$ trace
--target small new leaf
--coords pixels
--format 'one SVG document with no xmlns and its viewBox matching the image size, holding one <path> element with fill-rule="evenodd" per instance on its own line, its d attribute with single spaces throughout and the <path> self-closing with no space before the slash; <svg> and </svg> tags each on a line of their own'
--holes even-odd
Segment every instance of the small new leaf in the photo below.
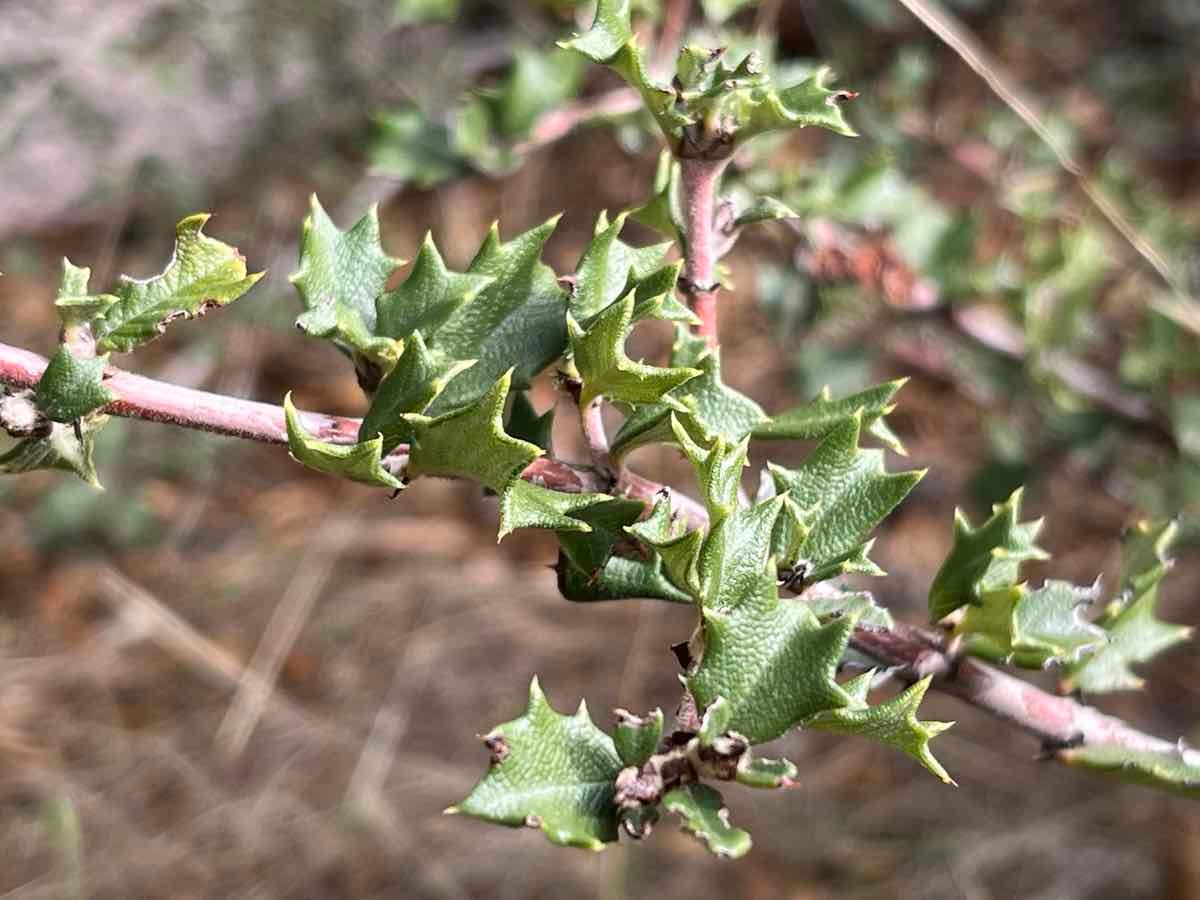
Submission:
<svg viewBox="0 0 1200 900">
<path fill-rule="evenodd" d="M 10 449 L 0 455 L 0 474 L 18 474 L 41 469 L 52 469 L 73 473 L 94 488 L 102 489 L 93 460 L 95 435 L 108 419 L 102 415 L 89 415 L 79 421 L 78 430 L 74 424 L 52 423 L 48 434 L 21 439 Z M 0 437 L 7 437 L 1 431 Z"/>
<path fill-rule="evenodd" d="M 665 809 L 680 816 L 682 827 L 703 841 L 710 851 L 718 856 L 735 859 L 744 856 L 750 849 L 752 844 L 749 832 L 731 827 L 728 821 L 728 811 L 719 792 L 709 786 L 701 784 L 690 784 L 669 790 L 663 797 L 662 804 Z"/>
<path fill-rule="evenodd" d="M 916 759 L 924 767 L 947 784 L 955 784 L 944 768 L 933 755 L 929 746 L 932 739 L 952 726 L 952 722 L 918 721 L 916 712 L 932 680 L 931 675 L 914 684 L 897 697 L 876 706 L 858 705 L 821 712 L 804 723 L 805 727 L 869 737 L 896 748 Z"/>
<path fill-rule="evenodd" d="M 1051 663 L 1073 663 L 1101 647 L 1109 639 L 1104 630 L 1085 619 L 1082 612 L 1093 604 L 1099 593 L 1099 583 L 1085 589 L 1063 581 L 1051 580 L 1035 591 L 1022 584 L 990 591 L 983 596 L 980 606 L 969 606 L 956 632 L 963 635 L 967 652 L 994 660 L 1012 663 L 1027 668 L 1042 668 Z"/>
<path fill-rule="evenodd" d="M 662 735 L 664 717 L 661 709 L 657 708 L 644 716 L 637 716 L 623 709 L 617 709 L 614 739 L 615 748 L 624 766 L 643 766 L 656 751 Z"/>
<path fill-rule="evenodd" d="M 175 245 L 171 260 L 161 274 L 144 280 L 121 276 L 113 302 L 96 306 L 97 316 L 92 325 L 98 352 L 127 352 L 161 335 L 171 321 L 202 316 L 208 309 L 229 304 L 244 294 L 263 274 L 247 274 L 245 260 L 236 249 L 203 234 L 202 229 L 210 217 L 206 214 L 197 214 L 184 219 L 177 224 Z"/>
<path fill-rule="evenodd" d="M 973 528 L 963 512 L 956 509 L 953 548 L 932 582 L 929 597 L 930 620 L 936 623 L 962 606 L 981 604 L 985 592 L 1015 585 L 1019 578 L 1020 565 L 1025 561 L 1044 559 L 1048 556 L 1035 542 L 1043 523 L 1039 520 L 1022 523 L 1019 518 L 1022 491 L 1018 488 L 1005 503 L 993 506 L 993 515 L 977 528 Z"/>
<path fill-rule="evenodd" d="M 895 408 L 894 397 L 908 379 L 898 379 L 834 401 L 827 386 L 813 402 L 773 416 L 768 422 L 754 428 L 754 437 L 761 439 L 791 439 L 818 440 L 824 438 L 832 428 L 848 421 L 861 410 L 863 428 L 895 452 L 904 455 L 903 445 L 886 424 L 885 417 Z"/>
<path fill-rule="evenodd" d="M 538 827 L 556 844 L 599 850 L 617 838 L 617 810 L 613 801 L 616 777 L 623 766 L 612 740 L 592 723 L 582 702 L 575 716 L 560 715 L 551 708 L 536 679 L 531 683 L 527 708 L 522 717 L 498 726 L 483 739 L 493 755 L 489 770 L 463 802 L 446 810 L 513 827 Z"/>
<path fill-rule="evenodd" d="M 284 406 L 290 455 L 298 462 L 317 471 L 341 477 L 365 484 L 387 487 L 393 490 L 401 490 L 406 486 L 382 466 L 382 440 L 380 436 L 350 445 L 339 445 L 325 442 L 312 438 L 304 429 L 289 394 L 285 395 Z"/>
<path fill-rule="evenodd" d="M 62 345 L 49 362 L 35 390 L 35 402 L 41 413 L 54 422 L 71 423 L 104 406 L 116 398 L 102 383 L 103 373 L 108 359 L 107 355 L 91 359 L 78 359 L 66 345 Z"/>
<path fill-rule="evenodd" d="M 798 771 L 796 765 L 786 759 L 775 759 L 755 758 L 747 752 L 739 764 L 735 777 L 737 782 L 746 786 L 758 789 L 774 789 L 790 787 L 797 783 Z"/>
</svg>

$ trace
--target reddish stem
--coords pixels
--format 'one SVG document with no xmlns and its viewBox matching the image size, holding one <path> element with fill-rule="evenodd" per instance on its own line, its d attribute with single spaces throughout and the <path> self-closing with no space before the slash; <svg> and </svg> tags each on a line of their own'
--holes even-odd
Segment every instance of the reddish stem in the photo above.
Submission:
<svg viewBox="0 0 1200 900">
<path fill-rule="evenodd" d="M 685 158 L 680 160 L 685 234 L 685 254 L 684 275 L 681 286 L 693 311 L 701 321 L 695 332 L 704 337 L 709 347 L 715 349 L 718 344 L 718 327 L 717 298 L 719 287 L 716 276 L 717 250 L 717 236 L 715 226 L 716 202 L 716 186 L 728 160 L 716 159 Z"/>
</svg>

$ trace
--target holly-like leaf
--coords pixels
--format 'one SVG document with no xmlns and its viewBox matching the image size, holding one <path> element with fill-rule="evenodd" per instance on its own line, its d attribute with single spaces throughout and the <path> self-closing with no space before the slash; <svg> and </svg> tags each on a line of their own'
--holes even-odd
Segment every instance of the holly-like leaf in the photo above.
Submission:
<svg viewBox="0 0 1200 900">
<path fill-rule="evenodd" d="M 340 231 L 313 194 L 310 201 L 311 211 L 303 223 L 299 270 L 290 276 L 308 311 L 296 323 L 309 334 L 332 339 L 345 353 L 360 353 L 390 366 L 400 348 L 377 332 L 376 302 L 391 275 L 404 261 L 386 255 L 381 245 L 377 210 L 374 206 L 347 231 Z"/>
<path fill-rule="evenodd" d="M 771 464 L 770 469 L 778 493 L 789 497 L 803 514 L 807 533 L 799 548 L 798 556 L 807 566 L 806 583 L 814 583 L 848 571 L 879 574 L 878 568 L 866 558 L 868 548 L 865 538 L 904 498 L 924 475 L 924 470 L 895 473 L 886 472 L 882 450 L 859 448 L 862 414 L 857 411 L 849 420 L 832 428 L 802 466 L 794 471 Z"/>
<path fill-rule="evenodd" d="M 567 344 L 565 309 L 567 298 L 552 270 L 540 261 L 541 250 L 557 224 L 556 217 L 504 244 L 495 225 L 466 272 L 472 277 L 491 280 L 472 302 L 459 306 L 428 341 L 431 349 L 452 360 L 476 359 L 474 366 L 455 377 L 430 408 L 433 413 L 443 413 L 476 401 L 510 368 L 513 387 L 526 388 L 533 377 L 563 353 Z"/>
<path fill-rule="evenodd" d="M 49 362 L 35 390 L 35 402 L 41 413 L 54 422 L 69 423 L 78 420 L 113 401 L 115 397 L 102 383 L 103 373 L 108 359 L 107 355 L 91 359 L 78 359 L 66 345 L 62 345 Z"/>
<path fill-rule="evenodd" d="M 632 282 L 637 283 L 664 269 L 669 242 L 642 248 L 633 247 L 618 239 L 629 213 L 620 213 L 610 222 L 602 212 L 596 224 L 594 236 L 582 255 L 575 269 L 574 289 L 570 299 L 570 313 L 579 322 L 586 323 L 630 291 Z M 666 290 L 674 287 L 673 280 Z"/>
<path fill-rule="evenodd" d="M 1034 543 L 1043 524 L 1041 519 L 1023 523 L 1019 520 L 1022 491 L 1018 488 L 1004 504 L 993 506 L 993 515 L 977 528 L 973 528 L 963 511 L 956 509 L 953 547 L 932 583 L 929 596 L 930 621 L 936 622 L 963 606 L 981 604 L 984 593 L 1013 585 L 1019 580 L 1020 565 L 1025 561 L 1045 559 L 1048 555 Z"/>
<path fill-rule="evenodd" d="M 822 623 L 839 617 L 848 616 L 854 619 L 857 627 L 884 630 L 890 629 L 894 623 L 890 612 L 877 604 L 873 596 L 868 592 L 848 592 L 835 589 L 821 592 L 810 598 L 806 596 L 804 601 Z"/>
<path fill-rule="evenodd" d="M 633 319 L 635 298 L 632 292 L 622 300 L 616 302 L 593 318 L 586 329 L 580 326 L 571 314 L 567 313 L 567 325 L 573 359 L 581 379 L 579 406 L 585 407 L 598 397 L 603 396 L 613 401 L 632 403 L 656 403 L 664 400 L 664 395 L 700 374 L 699 370 L 688 368 L 660 368 L 632 361 L 625 353 L 624 347 Z"/>
<path fill-rule="evenodd" d="M 425 475 L 470 478 L 502 495 L 510 481 L 543 452 L 538 446 L 511 437 L 503 430 L 503 411 L 512 380 L 512 370 L 501 375 L 488 392 L 467 408 L 436 417 L 409 413 L 403 417 L 413 428 L 407 471 L 410 477 Z"/>
<path fill-rule="evenodd" d="M 777 198 L 768 196 L 756 198 L 738 212 L 734 219 L 733 224 L 734 229 L 741 229 L 751 225 L 769 221 L 800 218 L 800 214 Z"/>
<path fill-rule="evenodd" d="M 643 766 L 657 750 L 662 736 L 664 717 L 661 709 L 656 708 L 644 716 L 636 716 L 623 709 L 616 710 L 616 723 L 614 735 L 615 748 L 624 766 Z"/>
<path fill-rule="evenodd" d="M 647 546 L 661 558 L 666 575 L 675 586 L 693 596 L 700 592 L 700 582 L 697 566 L 704 535 L 696 530 L 687 530 L 685 522 L 674 519 L 669 496 L 662 496 L 657 501 L 650 516 L 645 520 L 626 527 L 625 531 Z"/>
<path fill-rule="evenodd" d="M 338 445 L 315 439 L 304 430 L 289 394 L 285 396 L 284 405 L 290 455 L 298 462 L 317 471 L 365 484 L 381 486 L 394 490 L 401 490 L 406 486 L 382 465 L 382 438 L 378 436 L 352 445 Z"/>
<path fill-rule="evenodd" d="M 1109 639 L 1104 630 L 1084 618 L 1083 611 L 1093 604 L 1099 593 L 1099 583 L 1085 589 L 1063 581 L 1050 580 L 1041 589 L 1031 590 L 1023 584 L 987 592 L 978 606 L 969 606 L 956 632 L 965 635 L 965 648 L 969 653 L 1030 668 L 1041 668 L 1052 662 L 1073 663 L 1101 647 Z"/>
<path fill-rule="evenodd" d="M 213 307 L 225 306 L 244 294 L 263 274 L 247 274 L 245 260 L 235 248 L 203 234 L 202 229 L 210 217 L 206 214 L 197 214 L 178 222 L 173 256 L 161 274 L 144 280 L 122 276 L 114 293 L 115 300 L 97 307 L 99 317 L 92 324 L 97 350 L 101 352 L 127 352 L 161 335 L 169 323 L 179 319 L 198 317 Z"/>
<path fill-rule="evenodd" d="M 634 220 L 667 236 L 684 246 L 686 232 L 680 190 L 680 167 L 669 150 L 663 150 L 659 157 L 651 199 L 631 214 Z"/>
<path fill-rule="evenodd" d="M 396 364 L 380 383 L 371 400 L 371 404 L 359 430 L 359 441 L 366 441 L 378 435 L 383 435 L 382 452 L 386 454 L 412 438 L 412 425 L 403 417 L 407 414 L 424 413 L 453 377 L 471 365 L 471 361 L 445 361 L 429 351 L 420 332 L 413 332 L 406 341 L 403 352 Z"/>
<path fill-rule="evenodd" d="M 516 478 L 505 488 L 500 501 L 500 524 L 498 540 L 519 528 L 537 528 L 561 531 L 587 533 L 591 531 L 591 526 L 582 515 L 588 509 L 614 502 L 610 495 L 595 493 L 569 493 L 551 490 Z"/>
<path fill-rule="evenodd" d="M 718 351 L 708 348 L 703 338 L 691 334 L 679 325 L 670 362 L 671 367 L 697 369 L 702 373 L 671 393 L 672 405 L 652 404 L 640 406 L 626 419 L 613 441 L 613 457 L 620 459 L 639 447 L 657 443 L 675 443 L 676 433 L 671 423 L 672 408 L 687 410 L 677 417 L 698 440 L 708 443 L 719 437 L 729 444 L 735 444 L 770 420 L 758 404 L 743 394 L 725 385 L 722 379 Z"/>
<path fill-rule="evenodd" d="M 484 739 L 493 757 L 488 771 L 463 802 L 446 810 L 513 827 L 538 827 L 556 844 L 599 850 L 617 838 L 617 815 L 614 782 L 623 765 L 612 740 L 592 723 L 583 702 L 574 716 L 559 715 L 551 708 L 536 679 L 531 683 L 526 711 L 520 718 L 497 726 Z"/>
<path fill-rule="evenodd" d="M 1094 744 L 1058 751 L 1058 758 L 1071 765 L 1109 773 L 1128 782 L 1161 789 L 1195 799 L 1200 799 L 1200 767 L 1196 751 L 1185 748 L 1182 744 L 1175 752 L 1165 753 L 1143 750 L 1136 750 L 1116 745 Z"/>
<path fill-rule="evenodd" d="M 834 426 L 848 422 L 860 409 L 864 428 L 890 449 L 900 454 L 904 453 L 903 445 L 886 424 L 885 417 L 896 407 L 892 399 L 908 379 L 898 379 L 834 401 L 827 386 L 812 402 L 774 416 L 767 422 L 754 429 L 754 437 L 761 439 L 792 439 L 817 440 L 825 437 Z"/>
<path fill-rule="evenodd" d="M 376 311 L 377 333 L 394 339 L 406 338 L 418 330 L 429 341 L 437 331 L 460 307 L 472 301 L 494 280 L 492 276 L 469 273 L 456 273 L 448 269 L 430 234 L 427 233 L 409 274 L 402 284 L 392 291 L 379 294 L 372 302 Z"/>
<path fill-rule="evenodd" d="M 747 462 L 749 439 L 728 444 L 719 436 L 709 446 L 703 446 L 693 440 L 679 420 L 672 416 L 671 424 L 677 442 L 692 465 L 701 488 L 701 498 L 709 514 L 710 532 L 737 507 L 742 474 Z"/>
<path fill-rule="evenodd" d="M 663 797 L 662 804 L 665 809 L 680 816 L 682 827 L 703 841 L 711 852 L 722 857 L 735 859 L 744 856 L 750 849 L 752 844 L 749 832 L 729 826 L 728 811 L 719 792 L 709 786 L 701 784 L 690 784 L 671 789 Z"/>
<path fill-rule="evenodd" d="M 1155 613 L 1158 587 L 1173 561 L 1166 557 L 1176 530 L 1162 523 L 1142 522 L 1133 528 L 1127 537 L 1122 584 L 1126 587 L 1099 622 L 1109 638 L 1107 643 L 1075 665 L 1071 666 L 1062 682 L 1062 689 L 1097 693 L 1140 688 L 1144 682 L 1130 667 L 1149 660 L 1161 652 L 1189 638 L 1193 629 L 1164 622 Z"/>
<path fill-rule="evenodd" d="M 916 712 L 931 682 L 931 675 L 912 685 L 899 696 L 875 706 L 855 705 L 821 712 L 805 722 L 804 727 L 869 737 L 896 748 L 916 759 L 924 767 L 947 784 L 955 783 L 932 753 L 929 744 L 932 739 L 952 726 L 952 722 L 919 721 Z"/>
</svg>

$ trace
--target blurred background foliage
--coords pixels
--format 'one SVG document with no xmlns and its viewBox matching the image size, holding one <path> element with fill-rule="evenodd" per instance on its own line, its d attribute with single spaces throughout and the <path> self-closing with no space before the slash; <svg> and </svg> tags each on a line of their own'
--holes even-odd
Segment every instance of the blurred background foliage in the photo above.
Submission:
<svg viewBox="0 0 1200 900">
<path fill-rule="evenodd" d="M 493 502 L 460 484 L 420 484 L 396 502 L 307 473 L 273 449 L 119 420 L 103 432 L 97 455 L 107 492 L 46 473 L 0 482 L 0 892 L 22 897 L 519 897 L 596 896 L 1185 898 L 1200 895 L 1200 822 L 1185 803 L 1037 765 L 1028 742 L 968 710 L 931 698 L 929 717 L 962 720 L 940 753 L 963 787 L 954 793 L 876 748 L 792 734 L 784 752 L 802 764 L 800 789 L 761 801 L 746 817 L 761 850 L 736 866 L 717 866 L 681 836 L 595 857 L 557 852 L 538 839 L 439 816 L 469 786 L 485 756 L 471 736 L 521 708 L 527 676 L 540 671 L 557 707 L 640 708 L 668 701 L 675 689 L 667 644 L 687 637 L 687 614 L 664 608 L 567 606 L 554 592 L 551 545 L 535 534 L 492 545 Z M 1056 575 L 1082 581 L 1116 569 L 1118 532 L 1139 515 L 1179 515 L 1184 545 L 1163 611 L 1172 621 L 1197 622 L 1195 540 L 1200 534 L 1200 357 L 1189 307 L 1106 222 L 1051 153 L 956 57 L 894 0 L 708 1 L 693 10 L 689 39 L 759 51 L 794 76 L 827 62 L 859 97 L 848 109 L 858 140 L 802 132 L 738 158 L 730 176 L 747 199 L 770 193 L 799 214 L 747 234 L 729 260 L 723 327 L 725 379 L 772 408 L 909 374 L 893 424 L 928 477 L 882 532 L 876 555 L 893 576 L 882 599 L 901 617 L 918 615 L 959 503 L 974 516 L 1024 482 L 1029 512 L 1046 515 Z M 160 268 L 175 220 L 199 208 L 218 214 L 209 229 L 271 273 L 242 304 L 172 332 L 140 357 L 141 371 L 169 381 L 278 402 L 288 388 L 305 407 L 361 414 L 355 377 L 336 353 L 291 328 L 300 303 L 284 277 L 295 268 L 300 222 L 314 190 L 343 225 L 379 201 L 387 249 L 411 259 L 430 228 L 452 264 L 465 263 L 494 218 L 507 236 L 566 210 L 546 257 L 567 272 L 601 211 L 641 206 L 653 190 L 658 145 L 613 78 L 554 49 L 591 11 L 568 0 L 386 0 L 313 4 L 291 0 L 117 0 L 104 4 L 14 1 L 0 8 L 0 339 L 47 353 L 56 343 L 52 300 L 61 255 L 94 269 L 96 283 Z M 1050 129 L 1167 263 L 1176 287 L 1200 296 L 1200 8 L 1193 1 L 961 0 L 947 4 L 1046 112 Z M 1200 666 L 1187 645 L 1158 662 L 1145 696 L 1113 698 L 1107 707 L 1164 734 L 1194 725 Z M 667 449 L 645 449 L 633 461 L 645 474 L 687 485 L 686 466 Z M 276 690 L 260 701 L 238 674 L 251 658 L 276 674 Z M 682 4 L 642 3 L 647 32 L 676 26 Z M 634 350 L 661 364 L 667 336 L 648 327 Z M 549 377 L 533 393 L 540 411 L 557 400 Z M 555 434 L 557 451 L 584 457 L 569 433 Z"/>
</svg>

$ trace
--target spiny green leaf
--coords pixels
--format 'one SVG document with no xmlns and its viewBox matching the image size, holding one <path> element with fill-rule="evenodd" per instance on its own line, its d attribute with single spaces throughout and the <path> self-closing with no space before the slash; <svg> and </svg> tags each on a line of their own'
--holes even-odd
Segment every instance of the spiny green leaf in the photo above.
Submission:
<svg viewBox="0 0 1200 900">
<path fill-rule="evenodd" d="M 629 292 L 631 280 L 635 284 L 663 270 L 670 244 L 664 243 L 642 248 L 635 248 L 621 241 L 618 237 L 629 214 L 622 212 L 610 222 L 603 212 L 598 219 L 593 237 L 576 266 L 574 288 L 570 300 L 570 313 L 578 322 L 586 323 Z M 673 281 L 667 289 L 674 287 Z"/>
<path fill-rule="evenodd" d="M 742 857 L 750 850 L 752 842 L 749 833 L 741 829 L 732 828 L 728 822 L 728 811 L 719 792 L 709 786 L 701 784 L 690 784 L 669 790 L 663 797 L 662 804 L 665 809 L 680 816 L 682 826 L 703 841 L 711 852 L 719 856 L 734 859 Z"/>
<path fill-rule="evenodd" d="M 986 592 L 978 606 L 969 606 L 956 632 L 964 635 L 966 652 L 1000 661 L 1011 662 L 1027 668 L 1042 668 L 1052 661 L 1071 663 L 1100 648 L 1108 639 L 1105 631 L 1084 618 L 1082 612 L 1094 602 L 1099 592 L 1099 584 L 1084 588 L 1062 581 L 1050 580 L 1041 589 L 1031 590 L 1023 584 Z"/>
<path fill-rule="evenodd" d="M 636 716 L 623 709 L 616 710 L 617 719 L 614 735 L 615 748 L 624 766 L 643 766 L 657 750 L 662 734 L 664 719 L 662 710 L 657 708 L 644 716 Z"/>
<path fill-rule="evenodd" d="M 376 302 L 391 275 L 404 261 L 386 255 L 381 245 L 377 207 L 373 207 L 346 232 L 339 230 L 313 194 L 310 200 L 311 211 L 303 223 L 299 270 L 290 276 L 308 311 L 296 322 L 302 329 L 316 336 L 329 337 L 346 353 L 358 352 L 387 365 L 393 362 L 400 348 L 377 332 Z"/>
<path fill-rule="evenodd" d="M 313 438 L 304 430 L 289 394 L 285 395 L 284 406 L 290 455 L 298 462 L 317 471 L 334 475 L 365 484 L 382 486 L 395 490 L 402 490 L 405 485 L 382 466 L 382 440 L 380 436 L 351 445 L 340 445 L 324 442 Z"/>
<path fill-rule="evenodd" d="M 500 524 L 498 540 L 519 528 L 538 528 L 562 531 L 589 533 L 592 527 L 579 514 L 590 508 L 613 502 L 613 498 L 606 494 L 592 493 L 578 493 L 574 494 L 556 491 L 518 479 L 512 479 L 504 490 L 500 500 Z"/>
<path fill-rule="evenodd" d="M 770 420 L 759 404 L 723 383 L 718 352 L 707 347 L 704 339 L 690 334 L 683 326 L 678 326 L 670 363 L 671 367 L 698 369 L 702 373 L 671 393 L 671 399 L 686 410 L 678 418 L 697 439 L 709 444 L 719 436 L 728 444 L 735 444 Z M 619 459 L 641 446 L 657 443 L 675 443 L 676 434 L 671 424 L 672 409 L 664 404 L 648 404 L 637 408 L 623 424 L 613 441 L 613 455 Z"/>
<path fill-rule="evenodd" d="M 651 199 L 631 214 L 634 220 L 663 234 L 683 245 L 685 233 L 684 217 L 680 192 L 680 167 L 669 150 L 663 150 L 659 157 Z"/>
<path fill-rule="evenodd" d="M 382 451 L 385 455 L 412 438 L 412 425 L 404 418 L 405 414 L 424 413 L 453 377 L 471 365 L 471 361 L 444 361 L 429 352 L 420 332 L 413 332 L 406 340 L 403 352 L 396 364 L 379 385 L 371 399 L 371 405 L 360 427 L 358 437 L 361 442 L 379 435 L 383 437 Z"/>
<path fill-rule="evenodd" d="M 1147 661 L 1163 651 L 1189 638 L 1192 628 L 1163 622 L 1155 615 L 1158 587 L 1173 561 L 1167 557 L 1175 529 L 1162 523 L 1141 522 L 1128 534 L 1124 557 L 1125 569 L 1122 580 L 1125 589 L 1099 622 L 1108 635 L 1108 642 L 1076 665 L 1071 666 L 1062 682 L 1062 689 L 1097 693 L 1141 688 L 1143 681 L 1130 667 Z"/>
<path fill-rule="evenodd" d="M 531 684 L 527 709 L 522 717 L 495 727 L 484 739 L 493 755 L 488 773 L 461 803 L 447 810 L 514 827 L 538 827 L 556 844 L 599 850 L 617 838 L 617 810 L 613 801 L 615 779 L 623 765 L 612 740 L 592 723 L 582 702 L 575 716 L 560 715 L 551 708 L 535 678 Z"/>
<path fill-rule="evenodd" d="M 407 470 L 411 478 L 426 475 L 470 478 L 501 494 L 510 481 L 543 452 L 538 446 L 508 436 L 503 427 L 503 411 L 512 380 L 512 370 L 501 375 L 489 391 L 468 407 L 435 418 L 410 413 L 403 418 L 414 428 Z"/>
<path fill-rule="evenodd" d="M 702 446 L 694 441 L 680 422 L 672 415 L 671 425 L 677 442 L 692 465 L 701 489 L 701 498 L 709 513 L 710 529 L 726 517 L 737 507 L 742 474 L 747 462 L 749 439 L 727 443 L 719 435 L 709 446 Z"/>
<path fill-rule="evenodd" d="M 1047 554 L 1034 543 L 1042 526 L 1042 520 L 1021 523 L 1019 519 L 1022 490 L 1017 489 L 1005 503 L 993 506 L 993 515 L 978 528 L 973 528 L 962 510 L 956 510 L 953 547 L 932 583 L 929 596 L 930 621 L 936 622 L 963 606 L 979 604 L 986 592 L 1013 585 L 1018 581 L 1021 562 L 1048 558 Z"/>
<path fill-rule="evenodd" d="M 1163 753 L 1125 748 L 1117 745 L 1095 744 L 1059 751 L 1058 758 L 1071 765 L 1110 773 L 1128 782 L 1162 789 L 1195 799 L 1200 799 L 1200 764 L 1194 763 L 1195 751 L 1187 751 L 1187 757 L 1183 746 L 1176 753 Z"/>
<path fill-rule="evenodd" d="M 688 676 L 687 684 L 698 704 L 706 707 L 722 696 L 733 710 L 730 727 L 756 744 L 771 740 L 819 712 L 848 705 L 852 700 L 834 678 L 854 623 L 853 617 L 838 618 L 823 627 L 804 603 L 780 600 L 776 587 L 774 567 L 769 556 L 774 519 L 782 502 L 775 499 L 735 513 L 713 531 L 705 546 L 701 568 L 708 586 L 701 617 L 703 648 L 699 663 Z"/>
<path fill-rule="evenodd" d="M 907 495 L 923 475 L 923 471 L 886 473 L 882 450 L 859 448 L 862 415 L 860 410 L 847 421 L 833 427 L 801 467 L 793 471 L 771 464 L 770 469 L 778 493 L 789 497 L 803 513 L 808 532 L 800 546 L 799 556 L 807 565 L 806 582 L 813 583 L 850 570 L 876 575 L 880 571 L 866 557 L 866 537 Z"/>
<path fill-rule="evenodd" d="M 890 629 L 894 623 L 890 612 L 877 604 L 873 596 L 868 592 L 848 592 L 839 590 L 821 591 L 812 598 L 804 597 L 808 606 L 822 623 L 838 617 L 848 616 L 854 618 L 856 626 L 882 630 Z"/>
<path fill-rule="evenodd" d="M 115 397 L 102 383 L 103 373 L 108 360 L 107 355 L 91 359 L 78 359 L 66 345 L 62 345 L 49 362 L 35 390 L 35 401 L 40 412 L 54 422 L 69 423 L 79 419 L 113 401 Z"/>
<path fill-rule="evenodd" d="M 418 331 L 429 341 L 454 312 L 477 297 L 495 279 L 491 276 L 468 273 L 458 273 L 448 270 L 431 234 L 427 233 L 409 274 L 403 283 L 393 291 L 379 294 L 372 302 L 376 311 L 378 335 L 399 339 Z"/>
<path fill-rule="evenodd" d="M 603 396 L 613 401 L 633 403 L 654 403 L 662 401 L 668 392 L 699 375 L 699 370 L 687 368 L 661 368 L 634 362 L 625 354 L 624 345 L 631 328 L 635 298 L 632 292 L 593 318 L 586 329 L 580 326 L 571 314 L 567 313 L 567 325 L 573 359 L 581 377 L 580 406 L 585 407 L 598 397 Z"/>
<path fill-rule="evenodd" d="M 908 379 L 897 379 L 835 401 L 831 397 L 828 386 L 810 403 L 773 416 L 768 422 L 755 428 L 753 437 L 763 439 L 795 439 L 814 440 L 824 438 L 833 427 L 846 422 L 861 409 L 863 424 L 869 432 L 895 452 L 903 454 L 904 449 L 900 441 L 888 428 L 884 419 L 895 407 L 892 399 Z"/>
<path fill-rule="evenodd" d="M 102 317 L 92 323 L 98 352 L 127 352 L 160 336 L 171 321 L 203 315 L 210 308 L 227 305 L 242 296 L 263 274 L 247 274 L 245 260 L 236 249 L 201 233 L 210 215 L 198 214 L 184 219 L 177 224 L 175 245 L 171 260 L 160 275 L 144 280 L 121 276 L 115 292 L 115 301 L 103 307 Z"/>
<path fill-rule="evenodd" d="M 564 352 L 567 342 L 565 311 L 567 299 L 552 270 L 540 261 L 541 250 L 556 226 L 557 217 L 502 244 L 495 224 L 468 269 L 467 275 L 491 280 L 473 301 L 459 306 L 440 327 L 429 342 L 430 348 L 454 360 L 475 359 L 476 364 L 456 377 L 434 403 L 431 410 L 440 414 L 466 405 L 481 397 L 506 370 L 512 369 L 512 385 L 517 388 L 526 388 L 533 377 Z"/>
<path fill-rule="evenodd" d="M 638 521 L 645 507 L 641 502 L 615 498 L 608 503 L 583 509 L 575 513 L 590 525 L 592 530 L 586 534 L 562 532 L 558 535 L 562 551 L 557 569 L 560 592 L 569 600 L 580 602 L 634 598 L 652 598 L 684 603 L 692 602 L 690 596 L 672 584 L 664 573 L 662 557 L 652 551 L 637 552 L 624 528 Z"/>
<path fill-rule="evenodd" d="M 856 705 L 821 712 L 804 723 L 804 727 L 869 737 L 894 747 L 911 756 L 929 771 L 949 785 L 955 783 L 933 755 L 929 746 L 931 740 L 955 724 L 946 722 L 922 722 L 917 719 L 917 710 L 929 686 L 932 675 L 912 685 L 900 695 L 884 703 L 873 706 Z"/>
<path fill-rule="evenodd" d="M 625 531 L 653 550 L 662 560 L 666 574 L 675 586 L 693 596 L 699 593 L 700 587 L 697 565 L 700 550 L 704 537 L 700 531 L 687 531 L 685 523 L 674 519 L 669 496 L 661 496 L 656 503 L 649 518 L 626 527 Z"/>
</svg>

